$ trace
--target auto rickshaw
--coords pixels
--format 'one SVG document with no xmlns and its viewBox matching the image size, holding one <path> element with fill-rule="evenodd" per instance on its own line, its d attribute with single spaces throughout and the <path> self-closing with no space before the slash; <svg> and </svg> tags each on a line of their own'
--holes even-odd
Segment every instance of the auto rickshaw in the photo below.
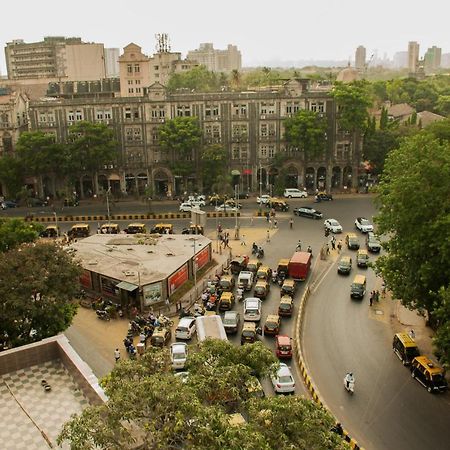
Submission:
<svg viewBox="0 0 450 450">
<path fill-rule="evenodd" d="M 171 332 L 170 328 L 162 327 L 157 327 L 153 332 L 152 336 L 151 337 L 151 341 L 150 341 L 152 346 L 161 347 L 162 347 L 170 340 L 171 336 Z"/>
<path fill-rule="evenodd" d="M 232 291 L 234 287 L 235 283 L 235 279 L 230 275 L 222 275 L 220 279 L 219 284 L 223 291 Z"/>
<path fill-rule="evenodd" d="M 102 234 L 116 234 L 120 233 L 120 228 L 118 224 L 114 223 L 107 223 L 101 225 L 100 232 Z"/>
<path fill-rule="evenodd" d="M 72 238 L 79 238 L 88 237 L 90 234 L 90 228 L 88 224 L 78 223 L 80 224 L 74 224 L 71 228 L 68 233 L 68 236 Z"/>
<path fill-rule="evenodd" d="M 280 259 L 278 263 L 277 270 L 277 276 L 286 278 L 288 275 L 288 273 L 289 259 Z"/>
<path fill-rule="evenodd" d="M 281 296 L 286 295 L 287 295 L 293 298 L 295 294 L 296 286 L 295 281 L 291 279 L 287 279 L 289 280 L 284 280 L 282 287 L 281 285 L 281 290 L 280 292 Z"/>
<path fill-rule="evenodd" d="M 155 234 L 155 233 L 160 234 L 173 234 L 173 226 L 172 224 L 162 223 L 158 223 L 160 224 L 156 224 L 151 230 L 150 233 Z"/>
<path fill-rule="evenodd" d="M 46 238 L 56 238 L 61 235 L 59 227 L 55 225 L 48 225 L 40 234 L 41 237 Z"/>
<path fill-rule="evenodd" d="M 145 224 L 141 223 L 130 223 L 124 231 L 128 234 L 145 234 L 146 232 L 146 228 Z"/>
<path fill-rule="evenodd" d="M 231 310 L 234 304 L 235 300 L 235 298 L 232 292 L 226 291 L 221 294 L 221 295 L 219 303 L 219 310 L 222 311 L 227 311 Z"/>
<path fill-rule="evenodd" d="M 266 281 L 270 280 L 272 272 L 270 268 L 267 266 L 260 266 L 257 272 L 256 277 L 259 281 L 259 279 L 266 280 Z"/>
<path fill-rule="evenodd" d="M 246 270 L 253 272 L 256 276 L 257 269 L 258 270 L 262 263 L 257 259 L 255 258 L 253 258 L 248 261 L 248 262 Z"/>
<path fill-rule="evenodd" d="M 284 212 L 289 210 L 289 206 L 286 201 L 277 198 L 273 198 L 268 202 L 267 206 L 272 208 L 277 211 L 281 211 Z"/>
<path fill-rule="evenodd" d="M 231 274 L 239 274 L 241 270 L 245 270 L 247 266 L 249 259 L 249 257 L 245 255 L 241 256 L 242 255 L 237 255 L 230 263 Z"/>
<path fill-rule="evenodd" d="M 183 228 L 181 234 L 186 234 L 203 235 L 204 233 L 204 227 L 200 225 L 191 225 L 188 227 Z"/>
<path fill-rule="evenodd" d="M 254 289 L 254 296 L 263 299 L 265 299 L 268 294 L 270 289 L 270 284 L 265 280 L 261 279 L 257 281 L 257 282 Z"/>
<path fill-rule="evenodd" d="M 264 334 L 271 335 L 277 335 L 279 331 L 281 323 L 280 316 L 278 315 L 272 314 L 267 316 L 264 326 Z"/>
<path fill-rule="evenodd" d="M 257 339 L 257 330 L 256 323 L 254 322 L 244 322 L 242 331 L 241 336 L 241 345 L 245 344 L 246 343 L 254 343 Z"/>
<path fill-rule="evenodd" d="M 288 295 L 283 295 L 280 300 L 279 306 L 278 309 L 278 314 L 283 317 L 291 317 L 293 312 L 293 298 Z"/>
</svg>

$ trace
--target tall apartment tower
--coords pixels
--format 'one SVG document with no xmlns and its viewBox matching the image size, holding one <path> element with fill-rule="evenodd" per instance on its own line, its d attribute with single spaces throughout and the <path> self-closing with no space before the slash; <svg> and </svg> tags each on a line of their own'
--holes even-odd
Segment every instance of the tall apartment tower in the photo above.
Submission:
<svg viewBox="0 0 450 450">
<path fill-rule="evenodd" d="M 366 48 L 363 46 L 358 46 L 355 53 L 355 68 L 358 70 L 362 71 L 365 69 L 366 59 Z"/>
<path fill-rule="evenodd" d="M 415 41 L 410 41 L 408 44 L 408 68 L 410 73 L 415 73 L 418 71 L 419 63 L 419 44 Z"/>
<path fill-rule="evenodd" d="M 79 37 L 44 37 L 43 41 L 31 43 L 25 43 L 21 38 L 7 43 L 5 50 L 6 63 L 9 80 L 17 80 L 51 78 L 63 78 L 67 81 L 87 81 L 105 78 L 105 66 L 104 45 L 95 43 L 84 43 Z"/>
<path fill-rule="evenodd" d="M 442 49 L 434 46 L 429 48 L 425 54 L 424 59 L 424 68 L 426 73 L 430 73 L 434 72 L 441 67 Z"/>
<path fill-rule="evenodd" d="M 119 64 L 120 48 L 105 48 L 105 60 L 106 78 L 114 78 L 119 77 Z"/>
<path fill-rule="evenodd" d="M 216 72 L 230 72 L 233 70 L 240 70 L 242 66 L 241 57 L 241 53 L 238 49 L 237 46 L 229 44 L 225 50 L 214 49 L 213 43 L 201 43 L 198 49 L 189 51 L 187 55 L 187 60 L 195 61 L 199 64 L 205 66 L 208 70 Z"/>
</svg>

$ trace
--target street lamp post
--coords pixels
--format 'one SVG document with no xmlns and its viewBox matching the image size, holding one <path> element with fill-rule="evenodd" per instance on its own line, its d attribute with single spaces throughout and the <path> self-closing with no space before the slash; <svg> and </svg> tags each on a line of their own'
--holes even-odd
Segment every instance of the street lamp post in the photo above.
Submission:
<svg viewBox="0 0 450 450">
<path fill-rule="evenodd" d="M 54 212 L 55 219 L 56 233 L 56 237 L 59 237 L 59 232 L 58 221 L 57 214 L 58 213 Z"/>
<path fill-rule="evenodd" d="M 235 239 L 238 240 L 239 238 L 239 231 L 238 212 L 238 208 L 239 186 L 237 183 L 235 186 L 235 230 Z"/>
<path fill-rule="evenodd" d="M 110 186 L 106 192 L 106 201 L 107 209 L 108 225 L 110 222 L 110 212 L 109 199 L 109 195 L 111 191 L 111 187 Z"/>
<path fill-rule="evenodd" d="M 262 168 L 260 163 L 259 170 L 259 175 L 260 173 L 259 181 L 259 189 L 260 193 L 259 194 L 260 197 L 259 210 L 261 214 L 262 208 L 262 200 L 261 202 L 262 194 Z"/>
</svg>

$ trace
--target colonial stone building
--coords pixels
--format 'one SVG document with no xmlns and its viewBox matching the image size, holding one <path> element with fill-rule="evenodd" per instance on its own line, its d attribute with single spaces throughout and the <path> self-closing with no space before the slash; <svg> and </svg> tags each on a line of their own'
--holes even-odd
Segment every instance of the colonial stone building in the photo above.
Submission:
<svg viewBox="0 0 450 450">
<path fill-rule="evenodd" d="M 71 125 L 82 120 L 105 123 L 112 127 L 120 145 L 121 157 L 117 166 L 106 167 L 99 175 L 99 189 L 111 188 L 113 192 L 143 193 L 146 187 L 151 187 L 156 194 L 173 196 L 186 188 L 170 169 L 167 155 L 159 148 L 158 129 L 166 121 L 178 116 L 197 116 L 203 132 L 204 143 L 219 143 L 228 151 L 228 169 L 233 178 L 233 184 L 239 184 L 243 191 L 258 191 L 261 183 L 266 191 L 279 175 L 278 169 L 272 167 L 273 158 L 280 152 L 286 155 L 283 167 L 287 185 L 291 187 L 305 187 L 309 189 L 357 187 L 361 158 L 361 139 L 340 130 L 337 124 L 337 107 L 328 87 L 314 85 L 310 80 L 292 79 L 276 89 L 240 92 L 194 93 L 183 93 L 169 94 L 163 85 L 155 82 L 138 97 L 102 98 L 97 97 L 73 98 L 50 98 L 31 102 L 29 110 L 31 129 L 53 133 L 58 141 L 65 141 Z M 306 159 L 304 153 L 296 149 L 288 148 L 284 140 L 284 120 L 301 109 L 312 110 L 324 115 L 328 122 L 325 146 L 321 155 L 312 160 Z M 82 196 L 93 190 L 96 184 L 87 176 L 80 179 L 78 188 Z M 201 174 L 193 173 L 188 179 L 187 190 L 202 190 Z"/>
</svg>

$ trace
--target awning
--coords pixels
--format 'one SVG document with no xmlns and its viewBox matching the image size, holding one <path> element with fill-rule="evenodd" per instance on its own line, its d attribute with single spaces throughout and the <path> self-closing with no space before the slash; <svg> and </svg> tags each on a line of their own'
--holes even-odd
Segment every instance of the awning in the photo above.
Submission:
<svg viewBox="0 0 450 450">
<path fill-rule="evenodd" d="M 232 170 L 231 173 L 232 176 L 238 176 L 240 175 L 240 171 L 238 170 Z"/>
<path fill-rule="evenodd" d="M 128 282 L 124 281 L 123 281 L 118 284 L 117 285 L 116 287 L 127 291 L 130 292 L 132 292 L 138 288 L 138 286 Z"/>
<path fill-rule="evenodd" d="M 120 181 L 120 176 L 116 174 L 111 174 L 108 176 L 108 180 L 113 181 Z"/>
</svg>

